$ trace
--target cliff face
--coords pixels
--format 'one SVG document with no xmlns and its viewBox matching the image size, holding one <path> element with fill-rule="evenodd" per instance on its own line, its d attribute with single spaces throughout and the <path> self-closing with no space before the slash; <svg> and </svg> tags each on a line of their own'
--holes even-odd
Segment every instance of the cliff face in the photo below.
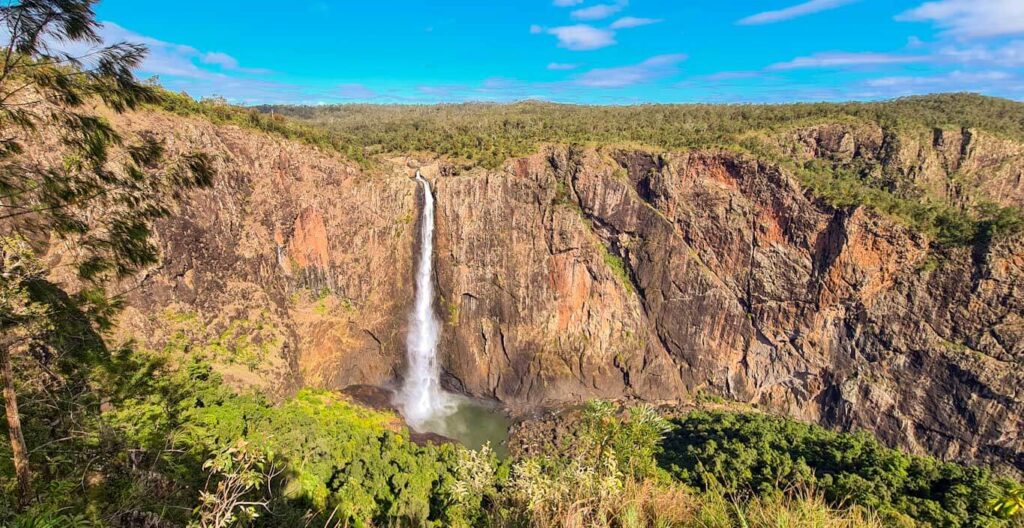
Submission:
<svg viewBox="0 0 1024 528">
<path fill-rule="evenodd" d="M 1024 256 L 1020 242 L 998 245 L 979 255 L 965 249 L 930 255 L 925 240 L 908 229 L 861 210 L 837 211 L 808 199 L 793 180 L 773 167 L 727 153 L 704 152 L 658 156 L 634 152 L 601 153 L 555 150 L 511 165 L 506 173 L 438 180 L 440 288 L 458 316 L 446 333 L 446 365 L 467 390 L 519 405 L 624 395 L 650 401 L 672 400 L 704 389 L 804 419 L 848 429 L 869 429 L 890 443 L 954 458 L 1011 459 L 1021 468 L 1021 371 L 1024 294 Z"/>
<path fill-rule="evenodd" d="M 404 353 L 405 316 L 412 299 L 411 274 L 416 196 L 408 177 L 368 178 L 335 156 L 290 142 L 232 127 L 218 127 L 202 121 L 148 113 L 117 117 L 121 129 L 171 131 L 162 136 L 171 152 L 198 149 L 214 154 L 218 175 L 214 188 L 190 194 L 175 214 L 157 227 L 163 263 L 143 276 L 131 295 L 121 323 L 121 335 L 141 338 L 146 345 L 160 350 L 177 341 L 213 342 L 215 346 L 201 352 L 220 364 L 231 383 L 260 386 L 272 393 L 285 393 L 305 384 L 337 388 L 360 383 L 384 384 L 398 375 Z"/>
<path fill-rule="evenodd" d="M 870 429 L 890 444 L 952 458 L 1007 461 L 1023 469 L 1024 241 L 1012 240 L 977 249 L 929 250 L 928 241 L 906 227 L 862 209 L 837 210 L 816 201 L 786 171 L 737 153 L 710 151 L 656 155 L 636 150 L 549 148 L 533 156 L 508 162 L 501 171 L 461 171 L 433 161 L 422 167 L 436 194 L 437 314 L 444 323 L 441 351 L 446 383 L 453 389 L 498 400 L 518 410 L 597 397 L 673 402 L 707 391 L 841 429 Z M 419 198 L 408 168 L 395 163 L 392 176 L 368 176 L 330 155 L 248 131 L 162 115 L 140 114 L 121 118 L 129 129 L 163 131 L 171 150 L 200 147 L 218 156 L 220 175 L 214 188 L 189 197 L 178 213 L 159 227 L 164 264 L 141 279 L 121 328 L 159 349 L 183 335 L 213 336 L 229 379 L 284 392 L 302 384 L 339 388 L 355 384 L 386 385 L 402 375 L 407 314 L 413 295 L 412 266 Z M 954 195 L 969 184 L 1007 205 L 1023 204 L 1021 145 L 969 131 L 938 132 L 931 138 L 888 138 L 877 128 L 825 125 L 797 130 L 778 142 L 792 158 L 878 162 L 880 176 Z"/>
</svg>

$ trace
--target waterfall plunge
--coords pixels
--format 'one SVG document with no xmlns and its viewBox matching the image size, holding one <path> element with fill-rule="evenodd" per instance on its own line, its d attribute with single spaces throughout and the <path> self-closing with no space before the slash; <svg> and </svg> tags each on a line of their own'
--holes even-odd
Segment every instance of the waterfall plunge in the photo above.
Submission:
<svg viewBox="0 0 1024 528">
<path fill-rule="evenodd" d="M 399 404 L 408 423 L 415 428 L 420 429 L 433 420 L 442 419 L 456 412 L 458 404 L 454 397 L 441 389 L 439 366 L 437 360 L 437 346 L 439 335 L 439 323 L 433 311 L 433 257 L 434 201 L 429 184 L 417 170 L 416 179 L 424 192 L 424 204 L 421 216 L 420 254 L 416 275 L 415 303 L 410 318 L 410 325 L 407 338 L 408 371 L 399 396 Z"/>
</svg>

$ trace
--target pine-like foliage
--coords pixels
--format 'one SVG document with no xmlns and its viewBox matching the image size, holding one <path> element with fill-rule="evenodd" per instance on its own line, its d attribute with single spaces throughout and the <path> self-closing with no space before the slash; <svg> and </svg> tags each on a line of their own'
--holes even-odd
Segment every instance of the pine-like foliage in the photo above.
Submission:
<svg viewBox="0 0 1024 528">
<path fill-rule="evenodd" d="M 190 154 L 168 161 L 161 143 L 151 136 L 124 138 L 95 109 L 102 105 L 119 114 L 154 99 L 153 89 L 139 82 L 132 73 L 145 56 L 146 49 L 139 44 L 102 42 L 92 8 L 96 0 L 21 0 L 0 5 L 0 33 L 8 38 L 0 52 L 0 261 L 4 295 L 0 302 L 0 368 L 7 418 L 21 507 L 30 502 L 34 494 L 28 449 L 21 429 L 17 393 L 34 390 L 52 400 L 69 398 L 71 376 L 58 364 L 68 351 L 83 352 L 83 336 L 107 325 L 114 303 L 103 288 L 111 279 L 127 276 L 141 267 L 156 262 L 159 254 L 150 239 L 153 221 L 168 214 L 174 198 L 182 190 L 210 184 L 212 174 L 208 158 L 201 154 Z M 44 268 L 35 274 L 23 270 L 41 265 L 40 254 L 53 242 L 59 242 L 82 283 L 69 292 L 47 282 L 51 271 Z M 26 155 L 27 146 L 56 143 L 59 151 Z M 62 402 L 52 401 L 52 409 L 62 409 Z M 76 324 L 69 324 L 69 313 L 75 314 Z"/>
</svg>

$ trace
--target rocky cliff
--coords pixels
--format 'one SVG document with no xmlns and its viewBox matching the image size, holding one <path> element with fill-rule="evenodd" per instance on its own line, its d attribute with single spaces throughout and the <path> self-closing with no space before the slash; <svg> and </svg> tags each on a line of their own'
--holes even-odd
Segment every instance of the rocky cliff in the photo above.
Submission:
<svg viewBox="0 0 1024 528">
<path fill-rule="evenodd" d="M 1008 462 L 1023 470 L 1024 244 L 1019 237 L 972 248 L 937 248 L 921 234 L 864 208 L 834 208 L 816 199 L 785 169 L 745 154 L 714 150 L 654 154 L 638 149 L 549 147 L 529 157 L 508 161 L 501 170 L 465 169 L 434 159 L 418 159 L 437 199 L 436 255 L 439 318 L 444 321 L 441 355 L 448 387 L 523 410 L 598 397 L 674 402 L 705 391 L 840 429 L 869 429 L 890 444 L 949 458 Z M 157 131 L 171 150 L 200 148 L 216 156 L 220 175 L 214 188 L 193 195 L 158 229 L 164 262 L 135 284 L 120 328 L 152 348 L 174 350 L 194 337 L 214 344 L 201 352 L 215 358 L 233 381 L 283 393 L 303 384 L 337 388 L 358 384 L 387 385 L 402 375 L 407 311 L 412 299 L 412 260 L 419 198 L 407 160 L 394 160 L 372 175 L 332 154 L 246 130 L 158 113 L 114 117 L 125 129 Z M 863 163 L 896 186 L 912 184 L 956 198 L 968 187 L 1007 205 L 1024 205 L 1023 145 L 973 130 L 937 130 L 929 136 L 893 138 L 877 126 L 820 124 L 784 132 L 773 139 L 789 159 Z"/>
<path fill-rule="evenodd" d="M 1024 255 L 1020 242 L 997 244 L 979 255 L 968 249 L 934 252 L 920 235 L 861 209 L 836 210 L 816 202 L 778 168 L 729 153 L 711 152 L 659 155 L 618 151 L 608 154 L 556 150 L 511 165 L 509 173 L 438 181 L 439 215 L 439 255 L 441 292 L 456 303 L 445 349 L 451 374 L 470 391 L 520 405 L 624 395 L 650 401 L 673 400 L 703 389 L 841 429 L 870 429 L 889 443 L 954 458 L 1010 460 L 1022 468 L 1021 374 Z M 498 209 L 458 205 L 468 186 L 476 204 L 506 204 Z M 480 225 L 495 237 L 473 238 Z"/>
</svg>

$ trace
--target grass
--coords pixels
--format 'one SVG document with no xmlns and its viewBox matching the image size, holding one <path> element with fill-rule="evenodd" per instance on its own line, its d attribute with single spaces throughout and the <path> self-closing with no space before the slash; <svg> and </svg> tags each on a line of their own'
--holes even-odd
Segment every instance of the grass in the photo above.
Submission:
<svg viewBox="0 0 1024 528">
<path fill-rule="evenodd" d="M 607 247 L 602 245 L 604 262 L 608 268 L 625 289 L 630 292 L 634 291 L 634 286 L 626 265 L 622 257 L 614 253 Z"/>
<path fill-rule="evenodd" d="M 649 479 L 641 480 L 627 479 L 621 489 L 603 500 L 595 501 L 591 497 L 581 496 L 570 501 L 548 503 L 542 508 L 522 503 L 515 505 L 519 513 L 526 512 L 525 518 L 508 514 L 488 517 L 485 526 L 496 528 L 536 527 L 541 528 L 810 528 L 881 528 L 886 525 L 875 515 L 863 508 L 836 508 L 829 506 L 821 496 L 810 490 L 746 500 L 714 490 L 701 492 Z"/>
</svg>

